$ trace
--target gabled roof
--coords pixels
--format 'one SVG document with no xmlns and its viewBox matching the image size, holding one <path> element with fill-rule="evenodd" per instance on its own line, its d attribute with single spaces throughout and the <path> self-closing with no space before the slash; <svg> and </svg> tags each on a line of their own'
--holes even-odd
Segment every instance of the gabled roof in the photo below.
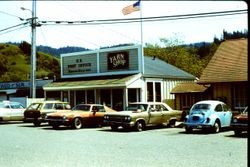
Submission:
<svg viewBox="0 0 250 167">
<path fill-rule="evenodd" d="M 142 76 L 149 77 L 151 76 L 158 77 L 173 79 L 183 79 L 194 80 L 197 78 L 191 74 L 184 71 L 180 69 L 157 58 L 150 57 L 146 56 L 144 56 L 144 75 Z"/>
<path fill-rule="evenodd" d="M 226 82 L 230 82 L 247 81 L 248 79 L 248 49 L 247 44 L 248 46 L 248 40 L 246 39 L 239 39 L 235 40 L 229 40 L 222 42 L 212 58 L 203 72 L 198 83 L 205 83 Z"/>
</svg>

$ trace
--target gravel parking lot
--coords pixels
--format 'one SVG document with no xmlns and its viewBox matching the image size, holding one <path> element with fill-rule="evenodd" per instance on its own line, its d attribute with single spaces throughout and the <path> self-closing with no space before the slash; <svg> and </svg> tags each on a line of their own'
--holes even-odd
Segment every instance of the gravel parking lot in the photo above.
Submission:
<svg viewBox="0 0 250 167">
<path fill-rule="evenodd" d="M 26 123 L 0 123 L 0 130 L 1 134 L 0 141 L 0 166 L 9 167 L 64 167 L 74 166 L 103 167 L 128 167 L 194 167 L 247 167 L 248 163 L 247 158 L 247 134 L 244 134 L 240 137 L 235 137 L 233 131 L 225 130 L 217 134 L 207 134 L 201 131 L 196 131 L 192 134 L 186 134 L 184 129 L 180 127 L 174 128 L 157 128 L 153 127 L 141 132 L 133 132 L 121 130 L 113 132 L 110 127 L 95 128 L 89 127 L 78 130 L 67 129 L 63 127 L 58 130 L 54 130 L 45 124 L 40 127 L 36 128 L 32 124 Z"/>
</svg>

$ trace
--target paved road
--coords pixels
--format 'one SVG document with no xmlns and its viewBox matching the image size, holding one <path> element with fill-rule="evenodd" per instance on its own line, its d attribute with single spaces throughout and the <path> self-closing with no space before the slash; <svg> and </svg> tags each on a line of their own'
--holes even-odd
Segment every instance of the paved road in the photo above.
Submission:
<svg viewBox="0 0 250 167">
<path fill-rule="evenodd" d="M 142 132 L 129 132 L 121 130 L 113 133 L 109 127 L 97 128 L 85 128 L 78 130 L 74 130 L 63 128 L 59 130 L 54 130 L 47 126 L 43 126 L 36 128 L 31 124 L 16 123 L 6 124 L 0 123 L 0 167 L 72 167 L 70 166 L 82 167 L 173 167 L 247 167 L 247 134 L 240 137 L 235 137 L 232 131 L 227 130 L 217 134 L 206 134 L 200 131 L 196 131 L 192 134 L 186 134 L 183 128 L 159 128 L 161 129 L 151 128 Z"/>
</svg>

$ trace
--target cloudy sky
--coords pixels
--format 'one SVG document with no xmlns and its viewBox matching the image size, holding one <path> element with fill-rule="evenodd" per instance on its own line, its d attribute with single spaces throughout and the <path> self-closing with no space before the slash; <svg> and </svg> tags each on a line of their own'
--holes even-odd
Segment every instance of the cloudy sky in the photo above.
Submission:
<svg viewBox="0 0 250 167">
<path fill-rule="evenodd" d="M 184 43 L 190 43 L 206 41 L 211 42 L 214 37 L 221 38 L 224 29 L 228 32 L 248 30 L 248 23 L 247 13 L 236 14 L 224 16 L 204 17 L 200 17 L 185 19 L 168 19 L 178 15 L 185 15 L 201 13 L 209 13 L 229 11 L 244 10 L 248 9 L 247 4 L 243 1 L 151 1 L 141 1 L 141 10 L 127 15 L 123 15 L 122 10 L 123 8 L 136 2 L 137 1 L 36 1 L 36 14 L 39 22 L 43 25 L 36 28 L 36 44 L 49 46 L 57 48 L 67 46 L 78 46 L 93 49 L 105 46 L 109 46 L 126 43 L 135 43 L 140 44 L 141 42 L 154 44 L 160 42 L 159 38 L 176 38 Z M 32 1 L 0 1 L 0 43 L 7 42 L 18 42 L 25 41 L 30 42 L 31 36 L 31 29 L 30 24 L 23 25 L 15 27 L 17 25 L 27 22 L 27 19 L 31 18 Z M 162 17 L 166 19 L 155 21 L 132 22 L 120 23 L 114 22 L 111 24 L 77 24 L 96 20 L 130 19 L 133 18 L 148 18 L 151 17 Z M 21 10 L 21 7 L 23 7 L 29 10 Z M 24 19 L 22 22 L 20 18 Z M 66 24 L 63 24 L 64 20 Z"/>
</svg>

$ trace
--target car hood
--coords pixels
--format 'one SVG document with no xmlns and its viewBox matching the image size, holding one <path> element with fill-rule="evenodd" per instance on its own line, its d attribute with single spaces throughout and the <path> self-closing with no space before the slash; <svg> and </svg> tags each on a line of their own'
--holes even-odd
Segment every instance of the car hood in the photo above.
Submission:
<svg viewBox="0 0 250 167">
<path fill-rule="evenodd" d="M 244 113 L 234 116 L 234 119 L 238 119 L 247 120 L 248 118 L 248 114 L 247 113 Z"/>
<path fill-rule="evenodd" d="M 120 111 L 118 112 L 112 112 L 104 114 L 106 115 L 116 115 L 123 116 L 134 115 L 142 112 L 130 111 Z"/>
<path fill-rule="evenodd" d="M 67 116 L 82 115 L 89 115 L 90 112 L 76 110 L 76 111 L 69 110 L 71 111 L 65 111 L 53 113 L 48 114 L 48 116 L 53 116 L 58 117 L 62 116 L 60 117 Z"/>
</svg>

